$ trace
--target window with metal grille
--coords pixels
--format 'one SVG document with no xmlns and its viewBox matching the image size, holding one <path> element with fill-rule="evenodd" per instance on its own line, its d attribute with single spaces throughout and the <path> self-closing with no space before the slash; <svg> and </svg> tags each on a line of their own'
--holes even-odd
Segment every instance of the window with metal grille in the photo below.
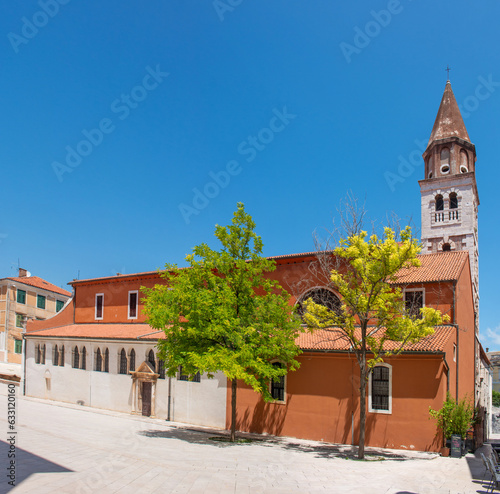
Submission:
<svg viewBox="0 0 500 494">
<path fill-rule="evenodd" d="M 450 209 L 454 209 L 458 208 L 458 201 L 457 194 L 453 192 L 449 194 L 449 207 Z"/>
<path fill-rule="evenodd" d="M 129 370 L 131 371 L 135 371 L 135 351 L 133 348 L 130 352 L 129 359 Z"/>
<path fill-rule="evenodd" d="M 129 294 L 129 301 L 128 318 L 134 319 L 137 318 L 137 311 L 138 295 L 138 291 L 130 291 Z"/>
<path fill-rule="evenodd" d="M 156 368 L 155 363 L 155 358 L 154 351 L 152 350 L 150 350 L 148 354 L 148 362 L 151 366 L 154 373 Z"/>
<path fill-rule="evenodd" d="M 100 349 L 97 349 L 95 356 L 95 371 L 99 371 L 99 373 L 102 369 L 102 357 Z"/>
<path fill-rule="evenodd" d="M 441 195 L 437 195 L 435 198 L 435 204 L 436 202 L 435 210 L 438 211 L 443 211 L 444 207 L 444 203 L 443 196 Z"/>
<path fill-rule="evenodd" d="M 78 369 L 80 364 L 79 361 L 79 351 L 77 346 L 75 346 L 73 350 L 73 362 L 72 367 Z"/>
<path fill-rule="evenodd" d="M 178 380 L 183 381 L 198 382 L 198 384 L 201 380 L 201 376 L 199 372 L 198 372 L 193 376 L 188 375 L 183 373 L 183 369 L 182 365 L 180 366 L 179 367 L 179 373 Z"/>
<path fill-rule="evenodd" d="M 64 303 L 66 302 L 60 300 L 56 300 L 56 312 L 58 312 L 64 307 Z"/>
<path fill-rule="evenodd" d="M 104 354 L 104 372 L 109 372 L 109 350 L 110 349 L 106 348 Z"/>
<path fill-rule="evenodd" d="M 120 353 L 120 362 L 119 373 L 122 374 L 127 374 L 127 357 L 125 349 L 122 349 Z"/>
<path fill-rule="evenodd" d="M 273 399 L 279 401 L 285 401 L 285 376 L 281 376 L 276 380 L 272 380 L 271 383 L 270 392 Z M 279 362 L 274 362 L 272 365 L 279 368 L 283 368 L 283 364 Z"/>
<path fill-rule="evenodd" d="M 420 290 L 413 290 L 411 291 L 405 291 L 405 300 L 406 312 L 410 317 L 417 318 L 421 318 L 422 316 L 420 310 L 423 306 L 423 297 L 424 293 Z"/>
<path fill-rule="evenodd" d="M 301 298 L 297 306 L 297 311 L 300 316 L 304 316 L 305 309 L 303 303 L 310 298 L 312 299 L 314 303 L 325 306 L 331 311 L 335 313 L 339 316 L 342 316 L 341 303 L 339 298 L 336 294 L 329 290 L 325 288 L 315 288 L 305 293 Z"/>
<path fill-rule="evenodd" d="M 22 340 L 15 340 L 15 353 L 19 354 L 22 353 Z"/>
<path fill-rule="evenodd" d="M 58 347 L 56 344 L 53 349 L 53 364 L 54 366 L 58 366 L 59 364 L 59 352 Z"/>
<path fill-rule="evenodd" d="M 103 302 L 104 294 L 96 294 L 95 305 L 95 318 L 96 320 L 103 319 Z"/>
<path fill-rule="evenodd" d="M 159 379 L 165 379 L 165 372 L 164 361 L 160 359 L 158 361 L 158 369 Z"/>
<path fill-rule="evenodd" d="M 46 307 L 46 297 L 42 295 L 37 295 L 37 308 L 41 309 L 45 309 Z"/>
<path fill-rule="evenodd" d="M 371 410 L 384 410 L 389 411 L 389 385 L 390 371 L 388 367 L 384 366 L 377 366 L 372 369 L 371 384 Z"/>
<path fill-rule="evenodd" d="M 81 368 L 82 370 L 86 370 L 86 347 L 84 346 L 82 350 L 81 357 Z"/>
<path fill-rule="evenodd" d="M 24 304 L 26 303 L 26 291 L 18 289 L 17 290 L 17 298 L 16 296 L 17 303 Z"/>
</svg>

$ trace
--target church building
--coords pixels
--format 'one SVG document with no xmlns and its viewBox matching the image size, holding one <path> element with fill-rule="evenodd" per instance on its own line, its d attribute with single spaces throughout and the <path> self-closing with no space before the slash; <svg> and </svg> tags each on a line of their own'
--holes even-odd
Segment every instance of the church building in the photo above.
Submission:
<svg viewBox="0 0 500 494">
<path fill-rule="evenodd" d="M 366 445 L 371 446 L 436 451 L 442 447 L 442 439 L 429 415 L 429 407 L 440 409 L 448 391 L 454 398 L 473 397 L 483 424 L 488 422 L 490 391 L 484 378 L 488 360 L 478 339 L 478 310 L 479 306 L 477 217 L 479 201 L 475 176 L 476 155 L 448 80 L 425 154 L 425 175 L 421 182 L 422 242 L 421 267 L 401 270 L 395 285 L 401 288 L 406 302 L 418 307 L 433 307 L 450 316 L 450 322 L 435 328 L 434 334 L 405 348 L 400 355 L 386 358 L 370 372 L 367 395 Z M 29 322 L 25 338 L 26 395 L 221 428 L 229 428 L 231 388 L 222 372 L 210 380 L 202 374 L 189 381 L 180 368 L 175 378 L 166 378 L 161 360 L 157 358 L 155 344 L 164 334 L 149 327 L 142 312 L 141 286 L 149 287 L 165 282 L 156 271 L 71 282 L 75 293 L 71 302 L 51 320 Z M 296 342 L 304 352 L 298 357 L 300 368 L 269 387 L 275 401 L 267 403 L 249 387 L 240 382 L 237 397 L 237 430 L 356 445 L 359 439 L 359 368 L 349 343 L 337 327 L 300 334 Z M 291 294 L 291 304 L 298 304 L 310 297 L 333 308 L 340 303 L 339 295 L 329 283 L 329 275 L 318 270 L 318 252 L 274 256 L 277 270 L 270 274 Z M 485 439 L 487 432 L 480 423 L 476 428 L 476 446 Z"/>
</svg>

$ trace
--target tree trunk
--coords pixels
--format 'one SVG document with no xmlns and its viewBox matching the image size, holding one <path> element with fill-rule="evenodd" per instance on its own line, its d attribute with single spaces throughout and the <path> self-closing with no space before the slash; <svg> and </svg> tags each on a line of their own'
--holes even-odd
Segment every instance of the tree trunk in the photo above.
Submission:
<svg viewBox="0 0 500 494">
<path fill-rule="evenodd" d="M 237 385 L 237 381 L 235 377 L 232 381 L 232 386 L 231 409 L 231 424 L 230 437 L 230 441 L 233 442 L 235 441 L 236 417 L 236 401 Z"/>
<path fill-rule="evenodd" d="M 360 373 L 361 374 L 360 391 L 360 425 L 359 442 L 358 459 L 364 459 L 365 441 L 366 415 L 366 373 L 364 365 Z"/>
</svg>

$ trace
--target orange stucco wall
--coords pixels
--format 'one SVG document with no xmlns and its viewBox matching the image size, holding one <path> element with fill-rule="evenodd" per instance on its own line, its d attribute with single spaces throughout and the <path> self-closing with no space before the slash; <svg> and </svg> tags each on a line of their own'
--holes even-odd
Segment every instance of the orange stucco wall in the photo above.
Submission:
<svg viewBox="0 0 500 494">
<path fill-rule="evenodd" d="M 142 285 L 149 288 L 164 281 L 156 274 L 153 275 L 132 277 L 130 278 L 114 278 L 110 280 L 91 282 L 76 286 L 75 295 L 75 323 L 91 323 L 95 322 L 106 323 L 142 323 L 146 320 L 142 312 L 143 305 L 140 300 L 145 296 L 139 291 L 138 315 L 137 319 L 128 319 L 128 295 L 129 291 L 139 290 Z M 104 293 L 103 320 L 95 320 L 95 298 L 98 293 Z"/>
<path fill-rule="evenodd" d="M 357 444 L 359 437 L 359 370 L 355 358 L 347 354 L 307 353 L 298 358 L 301 365 L 299 370 L 288 374 L 286 385 L 286 403 L 265 403 L 260 396 L 247 386 L 240 382 L 237 394 L 237 430 L 348 444 Z M 441 439 L 436 436 L 436 423 L 429 419 L 429 406 L 439 409 L 446 394 L 446 372 L 441 355 L 407 355 L 385 360 L 392 366 L 392 414 L 367 413 L 366 441 L 369 446 L 436 451 L 441 447 Z M 229 386 L 228 391 L 227 425 L 229 428 L 231 414 Z"/>
</svg>

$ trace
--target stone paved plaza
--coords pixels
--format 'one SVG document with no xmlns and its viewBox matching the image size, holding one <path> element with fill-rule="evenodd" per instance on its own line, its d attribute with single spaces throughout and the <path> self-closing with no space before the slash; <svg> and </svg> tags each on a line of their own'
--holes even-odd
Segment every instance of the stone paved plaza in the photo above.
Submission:
<svg viewBox="0 0 500 494">
<path fill-rule="evenodd" d="M 0 479 L 0 492 L 25 493 L 125 493 L 320 493 L 463 493 L 486 492 L 486 484 L 482 483 L 484 471 L 481 461 L 471 454 L 461 459 L 443 458 L 433 454 L 406 453 L 392 450 L 369 450 L 371 461 L 360 462 L 351 458 L 350 448 L 330 444 L 284 438 L 260 437 L 255 442 L 233 445 L 211 440 L 222 431 L 198 430 L 182 424 L 173 424 L 159 420 L 22 397 L 16 386 L 17 423 L 16 427 L 16 488 L 8 486 L 7 468 L 3 467 Z M 0 422 L 4 437 L 0 437 L 2 465 L 8 466 L 7 384 L 0 385 Z"/>
</svg>

